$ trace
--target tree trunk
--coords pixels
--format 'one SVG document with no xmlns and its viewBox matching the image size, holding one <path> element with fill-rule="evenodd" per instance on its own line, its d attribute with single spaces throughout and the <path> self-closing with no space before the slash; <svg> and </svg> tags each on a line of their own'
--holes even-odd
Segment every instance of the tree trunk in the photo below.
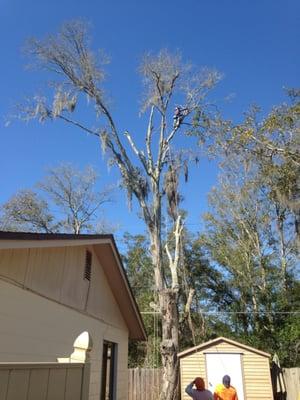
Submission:
<svg viewBox="0 0 300 400">
<path fill-rule="evenodd" d="M 253 287 L 253 283 L 251 283 L 251 288 L 252 286 L 251 292 L 251 296 L 253 311 L 253 316 L 254 330 L 258 333 L 260 329 L 258 310 L 258 305 L 255 292 L 254 291 Z"/>
<path fill-rule="evenodd" d="M 163 380 L 162 391 L 160 397 L 161 400 L 177 400 L 178 398 L 179 363 L 177 356 L 179 347 L 178 338 L 178 331 L 179 325 L 177 304 L 178 304 L 178 289 L 165 289 L 160 293 L 159 298 L 160 306 L 162 314 L 162 335 L 161 350 L 163 370 Z"/>
<path fill-rule="evenodd" d="M 189 328 L 191 332 L 193 344 L 195 347 L 196 343 L 195 332 L 193 323 L 191 315 L 191 305 L 195 291 L 195 289 L 190 288 L 189 291 L 188 296 L 185 307 L 185 312 L 187 319 Z M 202 320 L 202 330 L 204 326 L 204 322 L 202 313 L 200 311 L 200 313 Z"/>
<path fill-rule="evenodd" d="M 179 327 L 178 308 L 178 285 L 174 288 L 166 288 L 166 286 L 163 275 L 162 256 L 162 245 L 159 227 L 154 225 L 153 229 L 149 228 L 151 243 L 151 250 L 154 268 L 155 280 L 155 284 L 158 295 L 159 305 L 162 321 L 162 341 L 160 346 L 163 371 L 163 380 L 162 391 L 160 395 L 160 400 L 178 400 L 178 394 L 179 364 L 177 357 L 177 355 L 179 348 L 178 331 Z M 155 215 L 159 215 L 158 211 Z"/>
<path fill-rule="evenodd" d="M 282 211 L 281 212 L 279 204 L 275 206 L 276 210 L 276 217 L 277 227 L 279 238 L 279 247 L 281 264 L 282 286 L 284 291 L 288 290 L 287 289 L 287 271 L 286 248 L 284 236 L 284 227 L 283 225 L 285 216 L 284 215 L 284 211 Z"/>
</svg>

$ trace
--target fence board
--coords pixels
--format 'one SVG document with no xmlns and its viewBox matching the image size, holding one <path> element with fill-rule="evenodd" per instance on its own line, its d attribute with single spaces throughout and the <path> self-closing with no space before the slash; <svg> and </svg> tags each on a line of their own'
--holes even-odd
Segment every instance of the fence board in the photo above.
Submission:
<svg viewBox="0 0 300 400">
<path fill-rule="evenodd" d="M 132 397 L 129 397 L 130 396 L 132 395 L 132 371 L 130 368 L 128 372 L 128 400 L 132 400 Z"/>
<path fill-rule="evenodd" d="M 147 388 L 146 391 L 146 400 L 152 400 L 152 394 L 154 390 L 154 371 L 152 368 L 149 372 L 149 379 L 150 385 L 150 389 Z"/>
<path fill-rule="evenodd" d="M 48 391 L 47 400 L 64 400 L 65 396 L 66 371 L 66 369 L 54 369 L 50 371 L 49 381 L 48 386 Z"/>
<path fill-rule="evenodd" d="M 45 369 L 37 370 L 39 369 L 32 369 L 31 372 L 29 385 L 28 398 L 30 400 L 46 400 L 48 383 L 49 370 Z"/>
<path fill-rule="evenodd" d="M 30 372 L 29 370 L 25 370 L 19 369 L 21 370 L 15 370 L 11 372 L 9 381 L 9 385 L 7 395 L 7 400 L 16 400 L 14 399 L 22 400 L 26 400 L 29 386 L 29 376 Z"/>
<path fill-rule="evenodd" d="M 287 369 L 283 369 L 283 373 L 286 387 L 287 391 L 287 400 L 296 400 L 299 398 L 300 394 L 300 368 L 291 368 Z"/>
<path fill-rule="evenodd" d="M 138 384 L 137 380 L 138 378 L 137 370 L 136 369 L 132 372 L 134 373 L 133 376 L 133 400 L 137 400 L 137 396 Z"/>
<path fill-rule="evenodd" d="M 66 385 L 65 396 L 65 400 L 80 400 L 81 394 L 82 371 L 81 369 L 67 369 Z"/>
<path fill-rule="evenodd" d="M 133 369 L 128 369 L 128 400 L 158 400 L 161 388 L 161 380 L 162 378 L 161 369 L 148 369 L 137 368 Z"/>
<path fill-rule="evenodd" d="M 140 399 L 145 399 L 145 393 L 150 390 L 146 390 L 149 388 L 145 388 L 146 378 L 147 380 L 146 374 L 146 370 L 142 369 L 141 371 L 140 369 L 140 378 L 141 394 Z"/>
<path fill-rule="evenodd" d="M 6 397 L 8 389 L 9 375 L 9 371 L 7 370 L 0 370 L 0 400 L 6 400 Z"/>
</svg>

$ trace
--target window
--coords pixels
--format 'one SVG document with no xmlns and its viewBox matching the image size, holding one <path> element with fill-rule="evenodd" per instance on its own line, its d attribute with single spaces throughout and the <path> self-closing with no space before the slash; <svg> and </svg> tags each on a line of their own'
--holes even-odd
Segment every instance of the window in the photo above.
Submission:
<svg viewBox="0 0 300 400">
<path fill-rule="evenodd" d="M 117 363 L 117 344 L 108 341 L 104 341 L 103 346 L 102 369 L 101 391 L 101 395 L 100 400 L 115 400 L 116 396 L 116 373 L 117 367 L 116 369 Z"/>
<path fill-rule="evenodd" d="M 90 281 L 91 277 L 92 258 L 92 254 L 91 252 L 87 250 L 86 253 L 85 261 L 84 278 L 85 279 L 89 281 Z"/>
</svg>

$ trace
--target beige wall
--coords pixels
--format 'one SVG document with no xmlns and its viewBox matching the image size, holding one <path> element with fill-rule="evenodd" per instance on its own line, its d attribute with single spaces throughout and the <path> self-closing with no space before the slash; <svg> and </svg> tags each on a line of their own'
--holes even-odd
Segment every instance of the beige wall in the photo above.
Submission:
<svg viewBox="0 0 300 400">
<path fill-rule="evenodd" d="M 181 399 L 189 399 L 189 397 L 184 391 L 186 386 L 197 376 L 202 376 L 205 380 L 207 386 L 205 359 L 205 353 L 214 353 L 218 352 L 229 353 L 242 353 L 243 372 L 244 382 L 245 400 L 273 400 L 269 363 L 269 358 L 239 347 L 225 342 L 220 342 L 219 344 L 210 346 L 195 352 L 180 359 L 181 389 Z"/>
<path fill-rule="evenodd" d="M 93 341 L 93 348 L 91 354 L 91 371 L 90 400 L 99 400 L 103 339 L 118 343 L 117 400 L 127 399 L 127 372 L 128 330 L 96 256 L 93 257 L 92 276 L 89 289 L 89 282 L 83 279 L 85 254 L 85 246 L 60 248 L 0 250 L 0 361 L 24 361 L 28 362 L 39 361 L 56 361 L 56 357 L 67 357 L 73 352 L 73 342 L 79 334 L 86 330 L 90 333 Z"/>
<path fill-rule="evenodd" d="M 128 330 L 108 283 L 105 275 L 96 255 L 91 247 L 88 249 L 93 253 L 92 274 L 90 284 L 88 280 L 83 279 L 84 273 L 86 246 L 44 248 L 14 249 L 0 250 L 0 278 L 8 279 L 12 282 L 56 301 L 74 308 L 78 310 L 96 317 L 108 323 L 118 326 L 123 329 Z"/>
</svg>

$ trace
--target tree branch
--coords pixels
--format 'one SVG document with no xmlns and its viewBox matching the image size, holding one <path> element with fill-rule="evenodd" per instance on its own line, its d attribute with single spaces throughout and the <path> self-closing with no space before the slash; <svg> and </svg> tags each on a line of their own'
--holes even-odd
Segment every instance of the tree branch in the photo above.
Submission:
<svg viewBox="0 0 300 400">
<path fill-rule="evenodd" d="M 124 134 L 126 137 L 132 149 L 136 155 L 140 160 L 144 168 L 146 173 L 150 176 L 152 176 L 152 172 L 148 167 L 146 158 L 143 152 L 137 149 L 137 148 L 132 138 L 132 137 L 128 131 L 125 131 Z"/>
<path fill-rule="evenodd" d="M 150 113 L 149 120 L 146 137 L 146 146 L 148 158 L 148 167 L 151 174 L 153 177 L 153 159 L 151 147 L 152 142 L 153 122 L 154 106 L 152 105 Z"/>
<path fill-rule="evenodd" d="M 97 131 L 91 130 L 93 129 L 88 128 L 81 123 L 73 120 L 61 114 L 60 114 L 57 116 L 56 117 L 61 119 L 89 133 L 95 136 L 100 137 L 100 135 Z M 53 117 L 53 113 L 51 111 L 52 115 Z"/>
<path fill-rule="evenodd" d="M 168 246 L 168 243 L 166 243 L 165 248 L 169 261 L 169 267 L 171 271 L 172 281 L 172 289 L 178 289 L 179 286 L 178 281 L 178 268 L 180 256 L 180 241 L 183 227 L 181 222 L 181 218 L 180 214 L 177 218 L 176 224 L 174 232 L 175 240 L 175 244 L 174 257 L 173 259 Z"/>
</svg>

